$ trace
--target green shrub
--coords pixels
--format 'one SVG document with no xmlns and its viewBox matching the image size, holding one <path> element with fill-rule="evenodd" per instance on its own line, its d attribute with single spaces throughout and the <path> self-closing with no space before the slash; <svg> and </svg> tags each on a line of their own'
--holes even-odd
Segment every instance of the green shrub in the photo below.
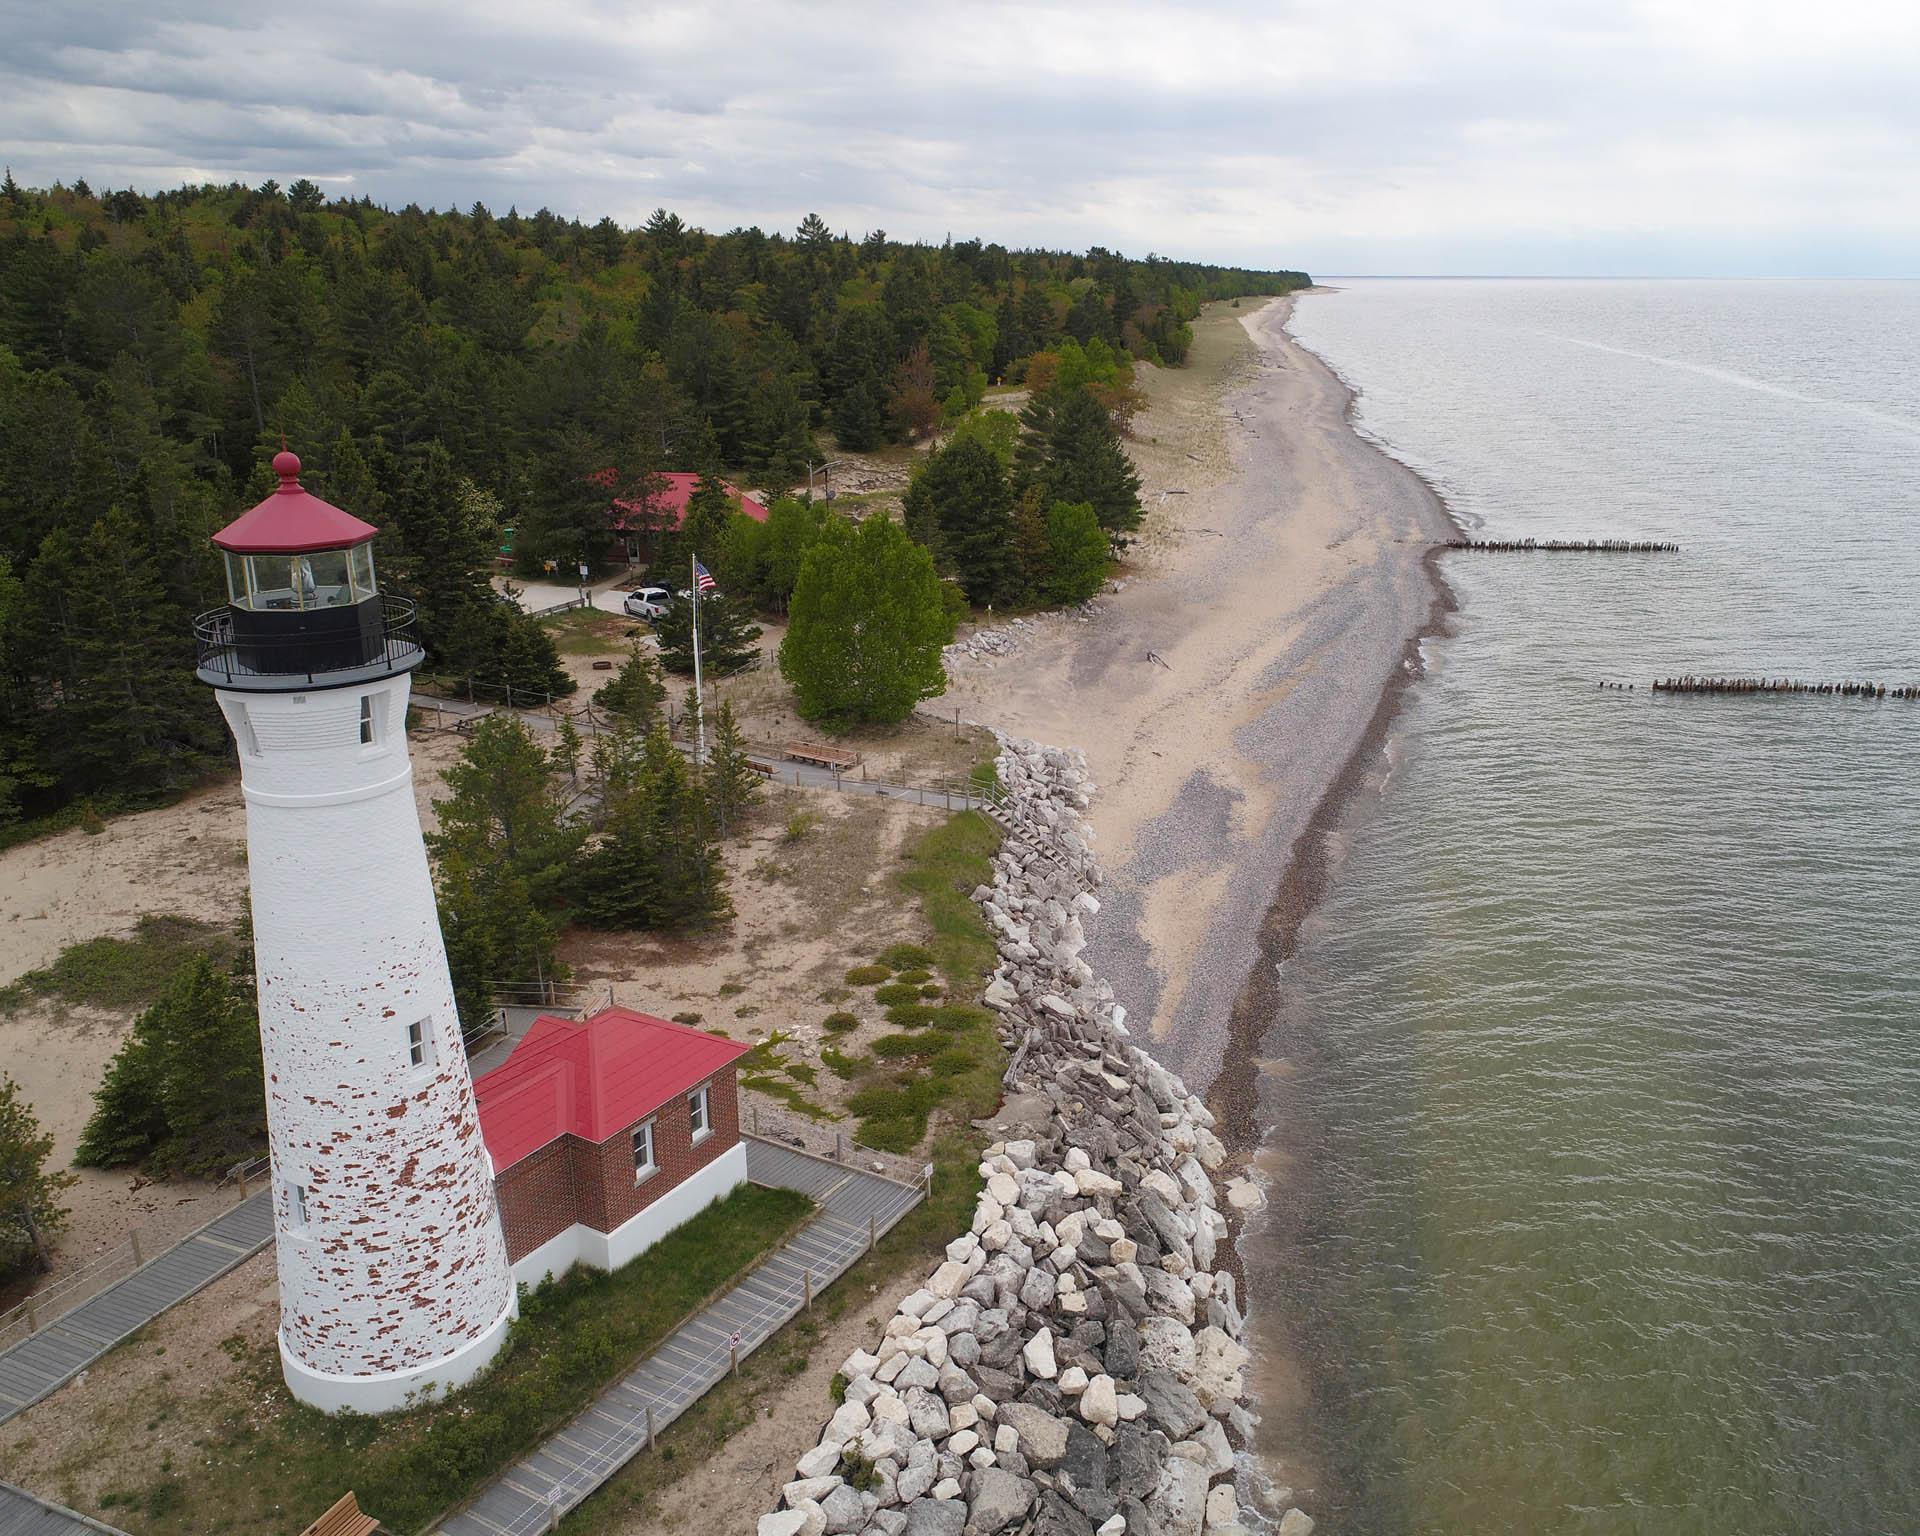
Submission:
<svg viewBox="0 0 1920 1536">
<path fill-rule="evenodd" d="M 914 1002 L 893 1005 L 886 1010 L 886 1017 L 896 1028 L 909 1029 L 925 1027 L 934 1023 L 936 1010 L 922 1003 Z"/>
<path fill-rule="evenodd" d="M 829 1395 L 836 1408 L 844 1403 L 846 1394 L 851 1382 L 844 1373 L 836 1372 L 831 1379 L 829 1385 Z"/>
<path fill-rule="evenodd" d="M 904 971 L 913 970 L 926 971 L 935 964 L 935 956 L 929 949 L 916 944 L 903 942 L 892 945 L 881 954 L 880 961 L 895 970 Z M 924 979 L 923 975 L 911 979 Z"/>
<path fill-rule="evenodd" d="M 919 994 L 922 998 L 929 999 L 939 998 L 944 995 L 944 989 L 939 984 L 929 982 L 920 987 Z"/>
<path fill-rule="evenodd" d="M 860 1022 L 857 1016 L 850 1012 L 842 1010 L 829 1014 L 822 1022 L 822 1027 L 829 1032 L 838 1034 L 849 1032 L 857 1028 Z"/>
<path fill-rule="evenodd" d="M 828 1047 L 822 1051 L 821 1058 L 824 1065 L 843 1080 L 850 1080 L 856 1075 L 861 1063 L 857 1058 L 850 1057 L 834 1048 Z"/>
<path fill-rule="evenodd" d="M 0 992 L 0 1011 L 17 1008 L 34 995 L 111 1011 L 144 1007 L 159 996 L 183 965 L 201 951 L 221 961 L 235 953 L 234 939 L 213 926 L 182 916 L 145 916 L 138 919 L 131 938 L 105 936 L 66 947 L 48 967 L 27 971 Z"/>
<path fill-rule="evenodd" d="M 878 963 L 859 966 L 851 969 L 846 973 L 845 980 L 849 986 L 874 986 L 886 982 L 892 973 L 891 967 Z"/>
<path fill-rule="evenodd" d="M 939 1048 L 938 1042 L 924 1035 L 914 1034 L 893 1034 L 880 1037 L 872 1045 L 873 1054 L 878 1057 L 891 1058 L 930 1054 Z"/>
<path fill-rule="evenodd" d="M 689 1026 L 699 1025 L 703 1016 L 697 1010 L 673 1014 L 671 1021 L 677 1023 Z"/>
<path fill-rule="evenodd" d="M 974 1052 L 958 1047 L 949 1047 L 936 1053 L 928 1063 L 928 1071 L 938 1077 L 953 1077 L 970 1070 L 978 1064 Z"/>
<path fill-rule="evenodd" d="M 874 994 L 875 1001 L 883 1005 L 890 1005 L 917 1002 L 921 994 L 917 986 L 893 982 L 877 988 Z"/>
<path fill-rule="evenodd" d="M 931 980 L 931 972 L 923 968 L 899 969 L 895 977 L 896 982 L 905 984 L 918 985 L 923 984 Z"/>
</svg>

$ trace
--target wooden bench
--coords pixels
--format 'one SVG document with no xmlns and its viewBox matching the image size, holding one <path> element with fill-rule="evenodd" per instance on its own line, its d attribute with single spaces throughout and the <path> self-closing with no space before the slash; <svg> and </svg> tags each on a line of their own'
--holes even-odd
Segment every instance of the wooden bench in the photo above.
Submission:
<svg viewBox="0 0 1920 1536">
<path fill-rule="evenodd" d="M 371 1536 L 378 1531 L 378 1521 L 366 1515 L 359 1509 L 354 1493 L 349 1491 L 305 1530 L 301 1536 Z"/>
<path fill-rule="evenodd" d="M 845 770 L 859 765 L 861 757 L 857 751 L 814 742 L 794 741 L 786 744 L 783 749 L 784 756 L 788 759 L 812 764 L 829 769 Z"/>
</svg>

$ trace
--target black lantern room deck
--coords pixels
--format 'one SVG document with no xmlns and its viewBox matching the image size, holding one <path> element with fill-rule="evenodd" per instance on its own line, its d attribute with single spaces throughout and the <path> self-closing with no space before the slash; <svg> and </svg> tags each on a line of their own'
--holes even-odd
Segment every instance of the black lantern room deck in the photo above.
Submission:
<svg viewBox="0 0 1920 1536">
<path fill-rule="evenodd" d="M 280 482 L 276 492 L 212 537 L 225 559 L 229 606 L 200 616 L 195 625 L 200 679 L 218 687 L 254 692 L 349 686 L 418 666 L 423 651 L 411 638 L 413 605 L 405 599 L 383 596 L 377 588 L 372 549 L 375 527 L 305 491 L 299 483 L 300 460 L 285 450 L 272 460 Z"/>
</svg>

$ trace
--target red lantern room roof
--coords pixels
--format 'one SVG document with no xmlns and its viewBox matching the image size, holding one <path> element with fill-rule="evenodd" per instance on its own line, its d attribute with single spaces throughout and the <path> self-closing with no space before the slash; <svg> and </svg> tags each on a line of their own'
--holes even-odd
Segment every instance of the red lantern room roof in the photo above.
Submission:
<svg viewBox="0 0 1920 1536">
<path fill-rule="evenodd" d="M 354 546 L 374 538 L 377 528 L 305 491 L 299 483 L 300 460 L 285 449 L 274 457 L 271 465 L 280 478 L 279 488 L 264 500 L 214 535 L 212 541 L 219 548 L 237 553 L 290 554 Z"/>
</svg>

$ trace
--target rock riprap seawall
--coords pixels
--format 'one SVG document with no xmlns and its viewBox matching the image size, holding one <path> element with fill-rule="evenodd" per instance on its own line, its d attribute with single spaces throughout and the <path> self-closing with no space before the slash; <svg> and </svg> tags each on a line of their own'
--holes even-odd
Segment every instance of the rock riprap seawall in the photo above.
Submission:
<svg viewBox="0 0 1920 1536">
<path fill-rule="evenodd" d="M 1243 1323 L 1231 1274 L 1215 1271 L 1228 1234 L 1211 1176 L 1227 1159 L 1205 1106 L 1173 1075 L 1127 1041 L 1124 1008 L 1082 959 L 1082 918 L 1097 911 L 1100 874 L 1083 817 L 1092 791 L 1082 755 L 1002 737 L 999 769 L 1014 826 L 996 858 L 993 885 L 975 890 L 1002 957 L 985 993 L 1012 1057 L 1003 1123 L 1029 1133 L 987 1147 L 972 1228 L 947 1246 L 945 1261 L 900 1305 L 874 1351 L 858 1351 L 843 1364 L 844 1399 L 782 1493 L 782 1508 L 761 1518 L 758 1536 L 1220 1536 L 1241 1530 L 1233 1453 L 1254 1427 L 1243 1399 Z M 1285 1536 L 1307 1536 L 1314 1522 L 1291 1509 L 1278 1524 Z"/>
</svg>

